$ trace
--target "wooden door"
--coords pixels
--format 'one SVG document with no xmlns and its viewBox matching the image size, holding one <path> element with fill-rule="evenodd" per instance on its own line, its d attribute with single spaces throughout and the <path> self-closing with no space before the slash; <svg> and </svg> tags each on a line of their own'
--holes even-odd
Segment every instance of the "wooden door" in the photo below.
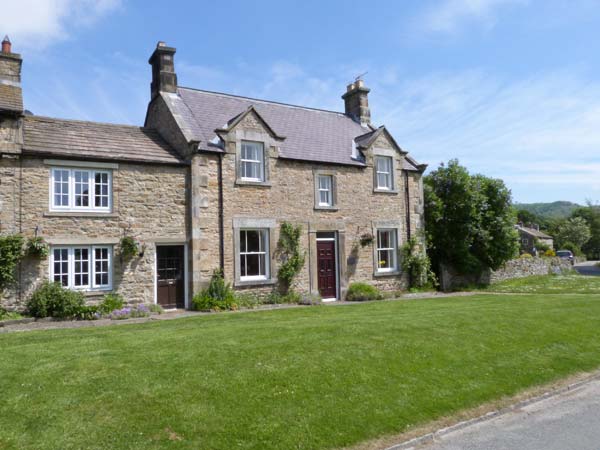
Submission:
<svg viewBox="0 0 600 450">
<path fill-rule="evenodd" d="M 157 303 L 164 308 L 185 308 L 185 294 L 184 253 L 184 247 L 180 245 L 172 245 L 168 246 L 157 246 Z"/>
<path fill-rule="evenodd" d="M 324 299 L 331 298 L 336 298 L 337 294 L 337 275 L 335 249 L 335 241 L 331 240 L 332 241 L 317 241 L 317 253 L 318 275 L 318 286 L 319 292 Z"/>
</svg>

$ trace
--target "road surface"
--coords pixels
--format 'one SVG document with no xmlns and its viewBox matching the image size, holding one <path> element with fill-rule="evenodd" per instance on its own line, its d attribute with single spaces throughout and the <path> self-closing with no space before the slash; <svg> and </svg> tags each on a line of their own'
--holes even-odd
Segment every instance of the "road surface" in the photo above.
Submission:
<svg viewBox="0 0 600 450">
<path fill-rule="evenodd" d="M 437 439 L 434 443 L 413 448 L 422 450 L 600 450 L 600 379 L 588 383 L 576 389 L 527 406 L 519 410 L 448 434 Z"/>
<path fill-rule="evenodd" d="M 574 267 L 575 270 L 582 275 L 600 276 L 600 267 L 596 266 L 598 263 L 598 261 L 587 261 L 582 263 L 576 264 Z"/>
</svg>

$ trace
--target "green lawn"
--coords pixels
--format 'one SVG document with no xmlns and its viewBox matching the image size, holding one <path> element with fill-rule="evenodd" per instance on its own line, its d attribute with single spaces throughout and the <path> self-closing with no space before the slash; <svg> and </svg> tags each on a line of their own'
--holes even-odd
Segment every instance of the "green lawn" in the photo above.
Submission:
<svg viewBox="0 0 600 450">
<path fill-rule="evenodd" d="M 584 276 L 576 274 L 568 274 L 566 275 L 556 275 L 534 276 L 516 279 L 508 280 L 492 285 L 486 288 L 487 291 L 495 292 L 512 293 L 547 294 L 559 294 L 563 293 L 568 294 L 576 293 L 581 294 L 600 294 L 600 277 L 592 276 Z"/>
<path fill-rule="evenodd" d="M 484 294 L 466 297 L 386 302 L 330 307 L 326 306 L 275 311 L 199 316 L 185 319 L 91 329 L 54 330 L 0 335 L 0 449 L 317 449 L 339 447 L 398 432 L 433 419 L 581 371 L 590 371 L 600 366 L 600 296 L 538 295 L 513 296 Z"/>
</svg>

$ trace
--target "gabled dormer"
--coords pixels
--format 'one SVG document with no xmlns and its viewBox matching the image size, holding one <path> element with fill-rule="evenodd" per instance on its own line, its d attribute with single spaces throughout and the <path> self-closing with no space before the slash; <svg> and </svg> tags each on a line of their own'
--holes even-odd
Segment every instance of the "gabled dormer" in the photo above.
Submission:
<svg viewBox="0 0 600 450">
<path fill-rule="evenodd" d="M 271 159 L 278 157 L 279 144 L 285 140 L 285 136 L 277 133 L 274 129 L 261 115 L 252 104 L 239 114 L 233 117 L 221 127 L 214 130 L 224 151 L 235 156 L 235 184 L 241 185 L 270 186 Z M 210 141 L 216 144 L 214 139 Z"/>
</svg>

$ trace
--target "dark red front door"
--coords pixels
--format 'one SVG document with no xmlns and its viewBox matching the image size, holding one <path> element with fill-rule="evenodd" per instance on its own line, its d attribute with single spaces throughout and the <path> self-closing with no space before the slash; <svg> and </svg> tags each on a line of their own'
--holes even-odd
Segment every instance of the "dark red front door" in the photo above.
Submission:
<svg viewBox="0 0 600 450">
<path fill-rule="evenodd" d="M 164 308 L 185 308 L 184 293 L 184 247 L 180 245 L 171 245 L 167 246 L 157 246 L 157 302 Z"/>
<path fill-rule="evenodd" d="M 318 288 L 322 298 L 336 298 L 336 285 L 337 287 L 336 272 L 335 241 L 317 241 L 318 271 Z"/>
</svg>

